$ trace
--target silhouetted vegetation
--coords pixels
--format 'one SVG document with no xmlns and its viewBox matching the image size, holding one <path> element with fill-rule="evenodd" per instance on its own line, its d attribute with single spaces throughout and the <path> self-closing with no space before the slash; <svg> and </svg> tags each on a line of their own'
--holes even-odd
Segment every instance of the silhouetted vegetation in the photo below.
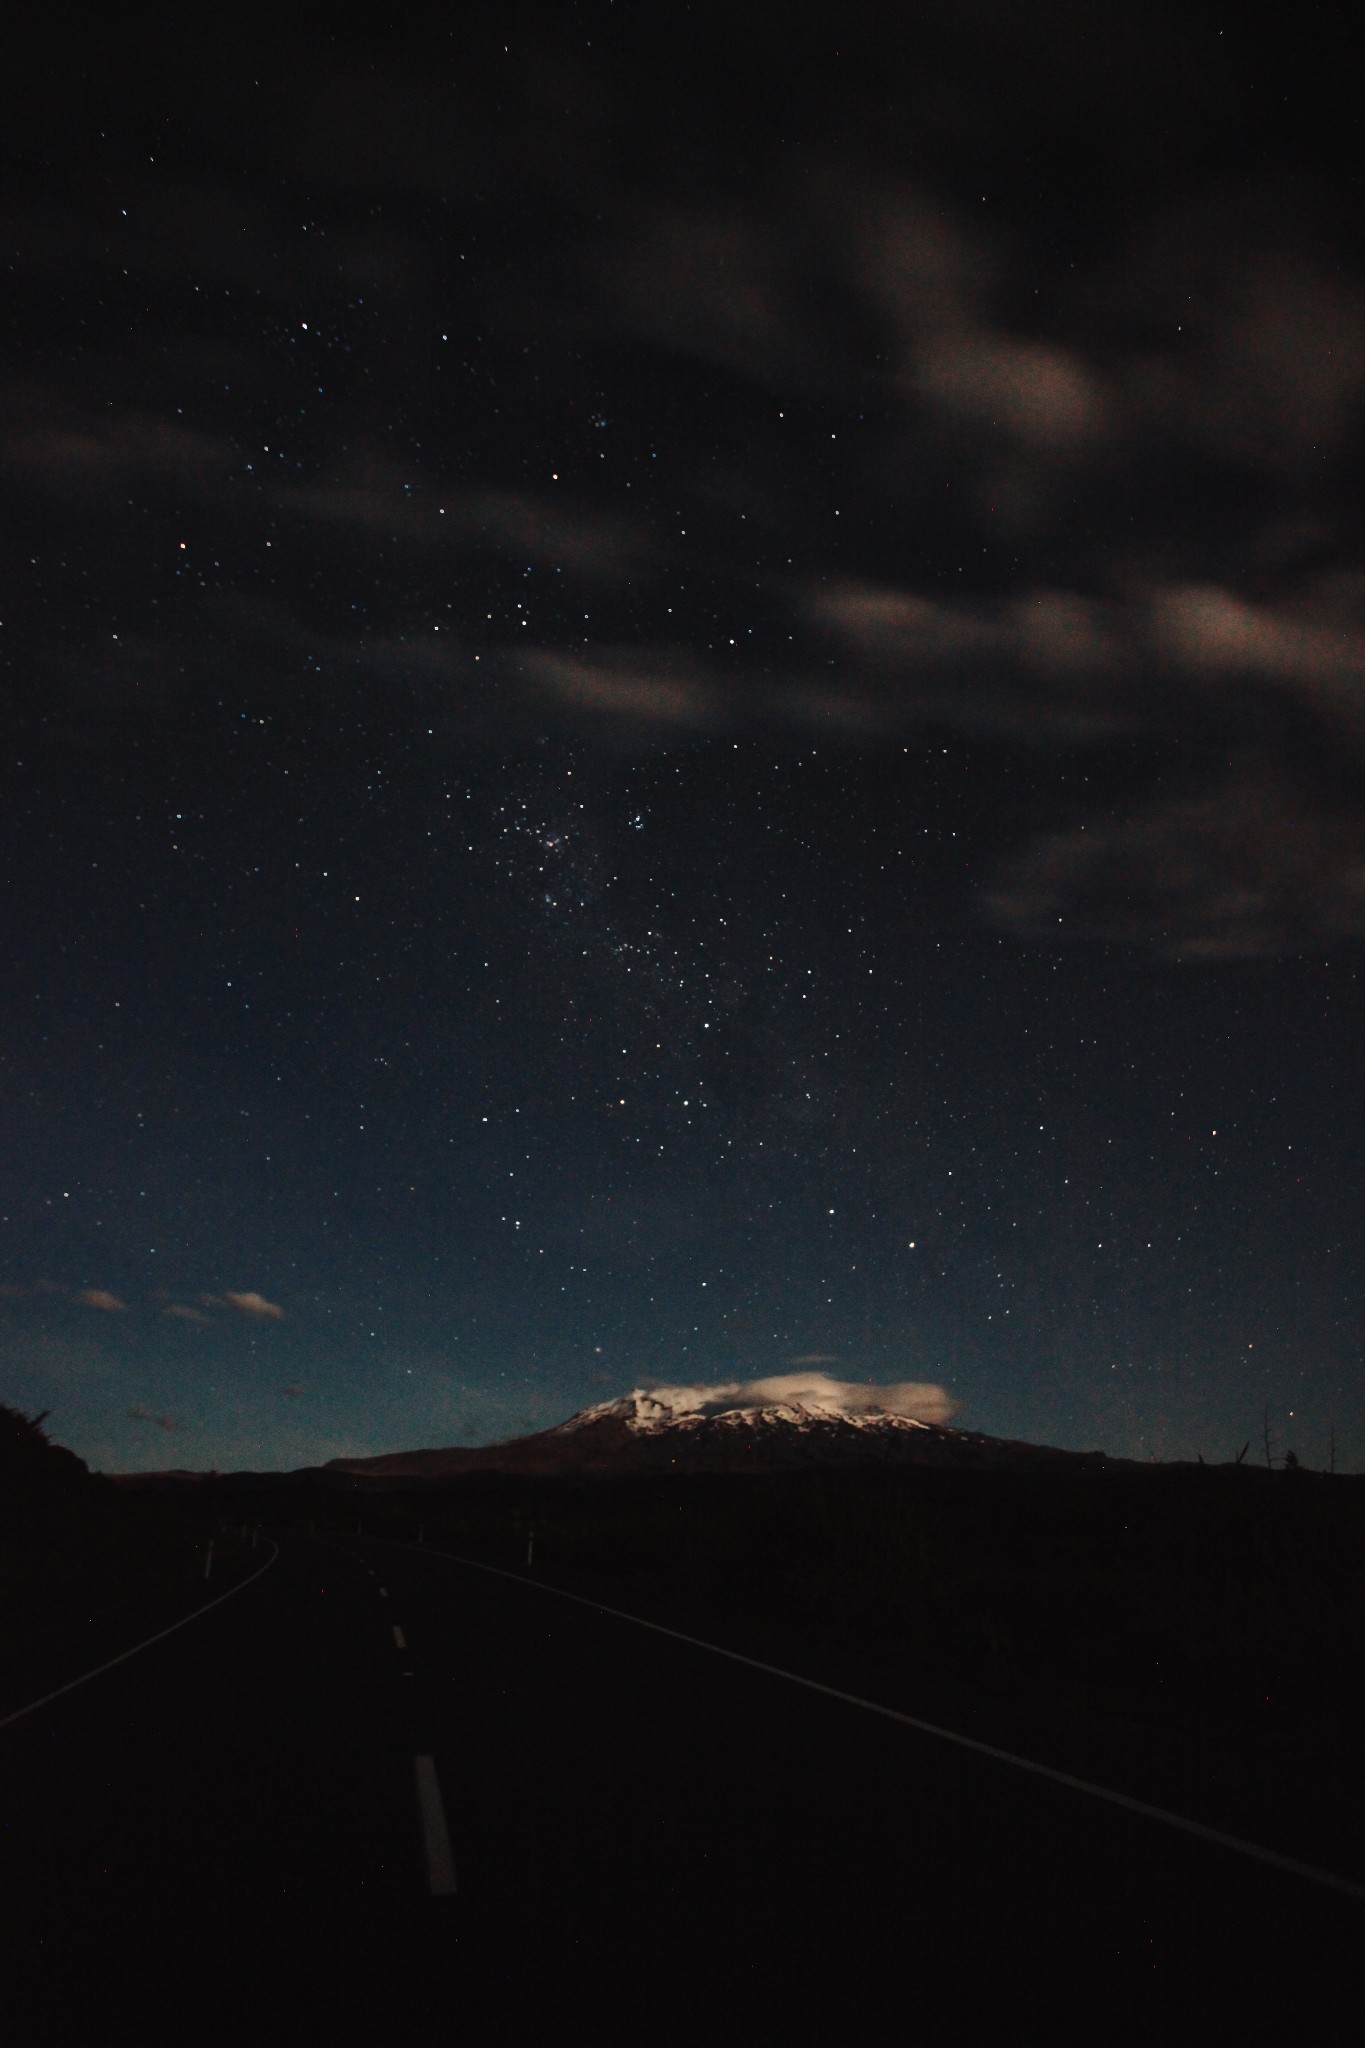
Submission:
<svg viewBox="0 0 1365 2048">
<path fill-rule="evenodd" d="M 45 1415 L 32 1417 L 0 1404 L 0 1714 L 128 1647 L 130 1643 L 179 1617 L 204 1598 L 203 1560 L 209 1522 L 194 1498 L 168 1490 L 132 1488 L 91 1472 L 77 1456 L 48 1438 Z M 217 1584 L 240 1563 L 230 1542 L 221 1546 Z"/>
</svg>

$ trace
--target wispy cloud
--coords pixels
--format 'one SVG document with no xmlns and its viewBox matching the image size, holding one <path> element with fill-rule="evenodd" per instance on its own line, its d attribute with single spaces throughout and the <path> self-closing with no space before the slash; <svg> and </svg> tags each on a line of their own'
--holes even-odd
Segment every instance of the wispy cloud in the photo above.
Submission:
<svg viewBox="0 0 1365 2048">
<path fill-rule="evenodd" d="M 889 1414 L 933 1424 L 947 1423 L 957 1405 L 945 1388 L 933 1383 L 903 1382 L 876 1384 L 842 1381 L 809 1369 L 743 1382 L 685 1386 L 658 1385 L 649 1389 L 642 1399 L 672 1416 L 717 1414 L 756 1406 L 799 1405 L 816 1414 Z"/>
<path fill-rule="evenodd" d="M 165 1433 L 173 1434 L 182 1432 L 182 1425 L 177 1419 L 167 1415 L 158 1415 L 139 1405 L 125 1411 L 128 1418 L 149 1423 Z"/>
<path fill-rule="evenodd" d="M 227 1290 L 220 1299 L 240 1315 L 257 1320 L 279 1320 L 284 1318 L 284 1309 L 254 1290 L 242 1291 Z"/>
<path fill-rule="evenodd" d="M 126 1311 L 128 1304 L 110 1291 L 99 1288 L 84 1288 L 76 1293 L 75 1299 L 83 1305 L 107 1312 L 120 1313 Z"/>
<path fill-rule="evenodd" d="M 66 404 L 58 393 L 33 390 L 11 394 L 10 426 L 4 437 L 5 460 L 15 474 L 27 477 L 45 491 L 62 497 L 106 494 L 111 483 L 170 485 L 180 494 L 207 495 L 222 484 L 236 454 L 232 444 L 188 427 L 183 422 L 154 413 L 126 411 L 112 416 L 84 413 Z"/>
<path fill-rule="evenodd" d="M 1131 816 L 1047 837 L 1008 864 L 985 894 L 986 907 L 996 920 L 1019 931 L 1057 939 L 1102 937 L 1148 942 L 1174 958 L 1218 960 L 1272 956 L 1307 942 L 1365 936 L 1365 817 L 1355 808 L 1334 809 L 1330 801 L 1252 758 L 1212 790 L 1136 809 Z"/>
<path fill-rule="evenodd" d="M 519 665 L 550 694 L 574 709 L 615 721 L 690 730 L 727 722 L 733 711 L 732 689 L 676 648 L 596 648 L 590 655 L 528 649 Z"/>
</svg>

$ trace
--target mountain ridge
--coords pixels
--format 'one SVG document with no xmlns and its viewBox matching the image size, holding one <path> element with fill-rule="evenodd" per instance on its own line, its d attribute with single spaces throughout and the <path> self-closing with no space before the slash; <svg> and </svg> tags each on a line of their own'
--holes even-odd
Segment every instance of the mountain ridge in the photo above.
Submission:
<svg viewBox="0 0 1365 2048">
<path fill-rule="evenodd" d="M 635 1471 L 778 1471 L 812 1466 L 921 1465 L 989 1468 L 1058 1463 L 1069 1466 L 1120 1463 L 1101 1451 L 1081 1453 L 992 1437 L 878 1405 L 876 1393 L 898 1394 L 901 1389 L 856 1389 L 856 1400 L 841 1399 L 819 1387 L 803 1389 L 801 1397 L 733 1402 L 738 1388 L 636 1388 L 623 1396 L 587 1407 L 550 1428 L 489 1446 L 434 1448 L 328 1461 L 322 1472 L 377 1478 L 446 1477 L 462 1473 L 577 1474 Z"/>
</svg>

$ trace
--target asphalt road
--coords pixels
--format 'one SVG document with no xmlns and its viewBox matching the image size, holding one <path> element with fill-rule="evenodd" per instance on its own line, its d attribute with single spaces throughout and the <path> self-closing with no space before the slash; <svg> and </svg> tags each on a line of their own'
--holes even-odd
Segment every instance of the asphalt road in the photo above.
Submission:
<svg viewBox="0 0 1365 2048">
<path fill-rule="evenodd" d="M 26 1876 L 6 1945 L 6 2009 L 26 2042 L 118 2037 L 141 2041 L 635 2041 L 961 2041 L 1078 2036 L 1086 2040 L 1357 2039 L 1365 1905 L 829 1699 L 539 1590 L 404 1547 L 283 1534 L 278 1562 L 240 1596 L 0 1734 L 0 1801 Z"/>
</svg>

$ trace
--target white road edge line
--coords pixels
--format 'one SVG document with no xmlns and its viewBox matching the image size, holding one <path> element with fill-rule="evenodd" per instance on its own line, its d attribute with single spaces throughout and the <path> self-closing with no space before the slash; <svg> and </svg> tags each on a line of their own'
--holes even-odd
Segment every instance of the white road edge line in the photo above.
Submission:
<svg viewBox="0 0 1365 2048">
<path fill-rule="evenodd" d="M 430 1891 L 433 1897 L 453 1895 L 458 1888 L 441 1792 L 433 1757 L 428 1754 L 418 1754 L 414 1759 L 416 1788 Z"/>
<path fill-rule="evenodd" d="M 421 1554 L 508 1579 L 522 1586 L 564 1599 L 810 1690 L 1059 1785 L 1365 1903 L 1365 1886 L 1162 1808 L 878 1703 L 588 1598 L 511 1571 L 423 1546 Z M 403 1544 L 400 1548 L 416 1550 L 417 1546 Z"/>
<path fill-rule="evenodd" d="M 392 1631 L 395 1645 L 399 1650 L 405 1650 L 407 1647 L 402 1628 L 395 1624 Z"/>
<path fill-rule="evenodd" d="M 146 1639 L 120 1654 L 1 1719 L 0 1729 L 7 1727 L 56 1699 L 97 1677 L 196 1620 L 213 1608 L 246 1589 L 278 1560 L 280 1551 L 271 1538 L 273 1555 L 247 1579 L 201 1606 L 178 1622 Z"/>
</svg>

